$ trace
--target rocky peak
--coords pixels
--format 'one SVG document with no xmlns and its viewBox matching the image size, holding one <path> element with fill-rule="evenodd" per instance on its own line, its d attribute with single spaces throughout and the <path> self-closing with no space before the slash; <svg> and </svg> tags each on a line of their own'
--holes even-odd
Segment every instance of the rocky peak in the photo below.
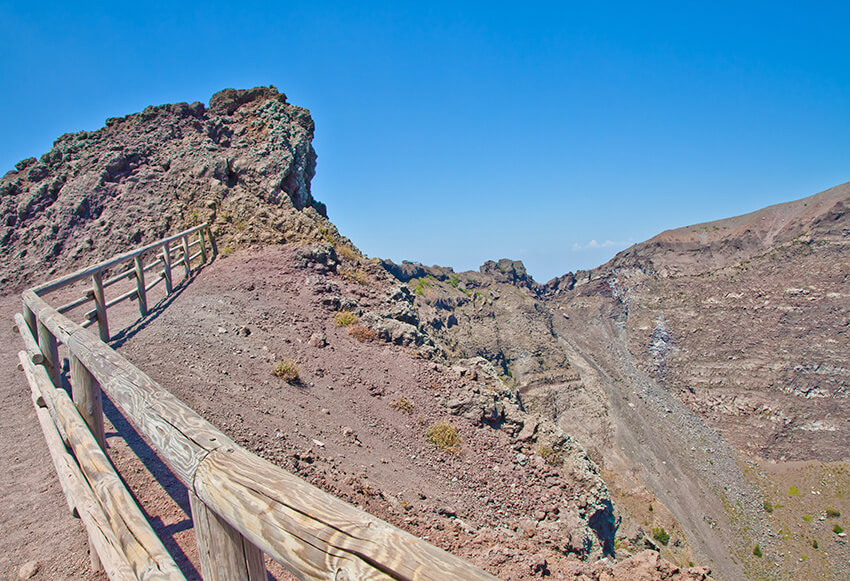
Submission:
<svg viewBox="0 0 850 581">
<path fill-rule="evenodd" d="M 203 103 L 179 103 L 148 107 L 138 113 L 107 119 L 103 128 L 62 135 L 41 158 L 26 158 L 0 179 L 0 243 L 9 259 L 0 265 L 0 287 L 19 287 L 32 281 L 37 272 L 46 277 L 154 240 L 174 231 L 205 221 L 211 222 L 221 250 L 258 242 L 319 241 L 337 231 L 326 219 L 325 206 L 313 199 L 310 189 L 317 157 L 312 145 L 314 124 L 308 110 L 287 103 L 286 96 L 273 87 L 258 87 L 246 90 L 226 89 L 213 95 L 207 108 Z"/>
<path fill-rule="evenodd" d="M 528 274 L 522 262 L 511 260 L 506 258 L 502 258 L 497 262 L 489 260 L 479 267 L 479 272 L 483 274 L 491 277 L 497 282 L 511 284 L 517 286 L 522 286 L 530 288 L 537 285 Z"/>
</svg>

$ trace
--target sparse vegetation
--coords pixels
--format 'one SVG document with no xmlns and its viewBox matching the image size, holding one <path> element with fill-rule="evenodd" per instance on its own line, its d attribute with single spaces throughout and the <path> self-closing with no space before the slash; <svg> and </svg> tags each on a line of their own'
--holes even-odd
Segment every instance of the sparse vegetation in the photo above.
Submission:
<svg viewBox="0 0 850 581">
<path fill-rule="evenodd" d="M 409 414 L 413 413 L 414 407 L 413 403 L 404 397 L 401 396 L 391 401 L 390 407 L 398 411 Z"/>
<path fill-rule="evenodd" d="M 421 296 L 425 293 L 425 289 L 431 286 L 432 282 L 432 277 L 427 276 L 420 279 L 412 279 L 411 284 L 414 280 L 417 282 L 414 286 L 414 294 Z"/>
<path fill-rule="evenodd" d="M 348 245 L 344 244 L 340 244 L 335 247 L 336 252 L 338 256 L 346 260 L 354 262 L 358 262 L 361 260 L 361 256 L 355 249 Z"/>
<path fill-rule="evenodd" d="M 760 545 L 756 544 L 753 549 L 753 555 L 759 558 L 763 557 L 763 553 L 761 547 L 760 549 Z"/>
<path fill-rule="evenodd" d="M 813 540 L 812 542 L 812 546 L 814 549 L 818 549 L 818 542 L 817 540 Z"/>
<path fill-rule="evenodd" d="M 789 487 L 788 495 L 792 497 L 798 496 L 800 495 L 800 491 L 799 490 L 796 486 L 793 485 Z"/>
<path fill-rule="evenodd" d="M 662 527 L 652 528 L 652 535 L 655 540 L 665 546 L 669 543 L 670 537 L 669 533 Z"/>
<path fill-rule="evenodd" d="M 769 501 L 765 500 L 763 503 L 763 507 L 766 513 L 772 513 L 774 509 L 774 506 Z"/>
<path fill-rule="evenodd" d="M 298 381 L 299 377 L 299 370 L 297 365 L 294 361 L 287 359 L 278 362 L 275 366 L 272 371 L 274 375 L 283 379 L 289 383 L 294 383 Z"/>
<path fill-rule="evenodd" d="M 335 322 L 337 326 L 342 327 L 348 326 L 357 323 L 359 317 L 354 313 L 350 311 L 346 310 L 340 310 L 335 315 Z"/>
<path fill-rule="evenodd" d="M 460 281 L 459 277 L 455 275 L 451 275 L 448 280 L 448 283 L 452 288 L 457 289 L 459 285 Z"/>
<path fill-rule="evenodd" d="M 559 450 L 547 445 L 540 445 L 537 449 L 538 455 L 551 465 L 561 465 L 563 462 L 563 455 Z"/>
<path fill-rule="evenodd" d="M 349 334 L 356 339 L 361 342 L 373 341 L 378 337 L 374 330 L 359 324 L 355 323 L 349 326 L 348 329 Z"/>
<path fill-rule="evenodd" d="M 452 454 L 459 454 L 461 451 L 461 438 L 454 426 L 445 422 L 437 422 L 426 429 L 425 436 L 427 440 L 442 450 Z"/>
<path fill-rule="evenodd" d="M 841 515 L 840 511 L 833 508 L 827 508 L 826 511 L 826 516 L 829 518 L 837 518 L 841 516 Z"/>
<path fill-rule="evenodd" d="M 225 246 L 222 251 L 221 250 L 222 255 L 228 255 L 233 254 L 234 250 L 231 246 Z"/>
<path fill-rule="evenodd" d="M 844 530 L 840 525 L 836 524 L 833 528 L 833 532 L 837 534 L 840 534 L 844 532 Z"/>
<path fill-rule="evenodd" d="M 349 268 L 345 269 L 341 269 L 340 274 L 349 280 L 356 283 L 361 284 L 367 284 L 369 280 L 368 276 L 365 271 L 359 268 L 354 269 Z"/>
</svg>

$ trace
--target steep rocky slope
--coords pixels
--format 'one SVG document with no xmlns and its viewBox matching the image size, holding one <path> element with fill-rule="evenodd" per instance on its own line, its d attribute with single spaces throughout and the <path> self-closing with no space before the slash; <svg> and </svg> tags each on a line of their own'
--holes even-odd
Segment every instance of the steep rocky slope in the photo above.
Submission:
<svg viewBox="0 0 850 581">
<path fill-rule="evenodd" d="M 665 554 L 680 561 L 709 559 L 722 579 L 745 577 L 794 578 L 801 572 L 814 578 L 840 579 L 846 574 L 847 547 L 842 537 L 813 526 L 807 542 L 829 547 L 821 553 L 845 556 L 806 562 L 808 552 L 765 505 L 770 474 L 778 473 L 765 460 L 847 461 L 848 444 L 848 300 L 850 225 L 847 210 L 850 187 L 846 184 L 814 196 L 731 219 L 669 231 L 625 251 L 597 270 L 567 274 L 542 286 L 529 278 L 520 263 L 508 260 L 487 263 L 477 272 L 455 273 L 446 268 L 385 262 L 386 268 L 415 291 L 423 325 L 441 348 L 456 356 L 482 356 L 493 362 L 520 393 L 526 407 L 573 433 L 599 463 L 624 518 L 621 530 L 637 526 L 672 529 L 679 542 L 664 548 Z M 812 467 L 822 473 L 823 486 L 811 492 L 848 511 L 843 464 Z M 757 544 L 770 562 L 751 554 Z"/>
</svg>

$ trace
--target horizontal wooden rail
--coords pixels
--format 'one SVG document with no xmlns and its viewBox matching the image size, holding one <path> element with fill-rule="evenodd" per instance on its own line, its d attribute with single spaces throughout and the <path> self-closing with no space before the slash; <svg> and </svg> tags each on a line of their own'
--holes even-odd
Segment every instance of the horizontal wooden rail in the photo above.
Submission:
<svg viewBox="0 0 850 581">
<path fill-rule="evenodd" d="M 197 232 L 209 226 L 205 223 L 180 233 L 156 242 L 131 251 L 126 252 L 110 259 L 59 278 L 42 284 L 31 289 L 40 295 L 60 288 L 74 282 L 88 278 L 94 274 L 131 259 L 135 257 L 179 239 L 184 236 Z"/>
<path fill-rule="evenodd" d="M 60 313 L 64 313 L 74 309 L 87 303 L 93 300 L 93 294 L 86 293 L 85 295 L 77 299 L 59 307 L 55 310 Z"/>
</svg>

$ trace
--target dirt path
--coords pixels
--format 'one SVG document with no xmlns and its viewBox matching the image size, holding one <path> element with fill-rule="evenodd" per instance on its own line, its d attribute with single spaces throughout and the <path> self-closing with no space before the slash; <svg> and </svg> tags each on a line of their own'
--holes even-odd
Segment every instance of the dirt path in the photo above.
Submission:
<svg viewBox="0 0 850 581">
<path fill-rule="evenodd" d="M 17 370 L 17 354 L 21 347 L 20 336 L 12 330 L 14 313 L 21 311 L 19 295 L 8 295 L 0 298 L 0 374 L 3 380 L 0 390 L 0 402 L 3 412 L 0 416 L 0 529 L 0 579 L 17 580 L 19 568 L 27 562 L 36 561 L 39 569 L 32 578 L 48 580 L 82 579 L 103 580 L 105 575 L 91 575 L 87 542 L 82 523 L 71 515 L 60 486 L 30 398 L 30 390 L 22 372 Z"/>
</svg>

